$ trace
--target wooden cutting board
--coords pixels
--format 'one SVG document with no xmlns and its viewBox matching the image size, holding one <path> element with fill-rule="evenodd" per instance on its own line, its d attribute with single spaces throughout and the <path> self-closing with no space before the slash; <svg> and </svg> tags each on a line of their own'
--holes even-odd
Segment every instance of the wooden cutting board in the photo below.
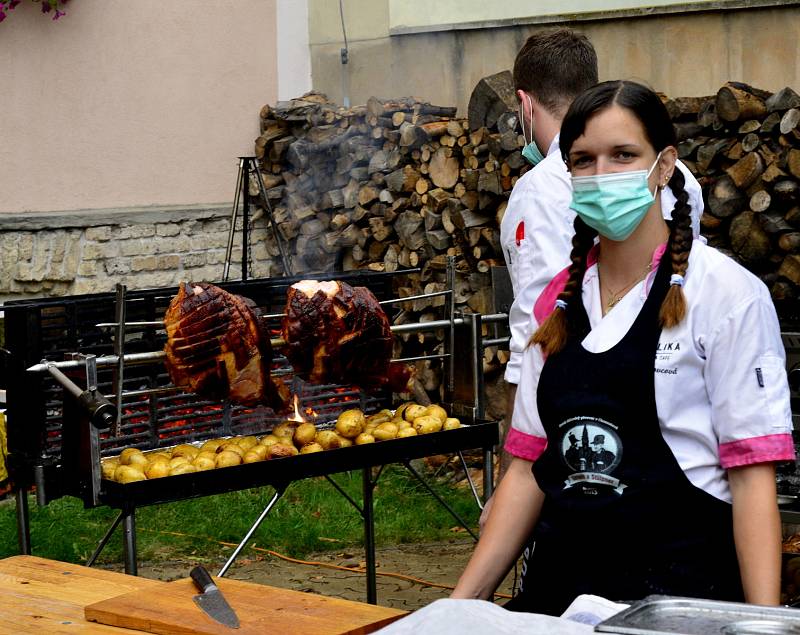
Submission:
<svg viewBox="0 0 800 635">
<path fill-rule="evenodd" d="M 399 610 L 224 578 L 214 578 L 217 585 L 239 618 L 240 629 L 228 628 L 211 619 L 191 599 L 199 592 L 190 578 L 162 584 L 160 588 L 135 591 L 85 606 L 85 618 L 90 621 L 152 633 L 173 635 L 230 633 L 235 635 L 298 633 L 309 635 L 357 635 L 371 633 L 408 613 Z"/>
</svg>

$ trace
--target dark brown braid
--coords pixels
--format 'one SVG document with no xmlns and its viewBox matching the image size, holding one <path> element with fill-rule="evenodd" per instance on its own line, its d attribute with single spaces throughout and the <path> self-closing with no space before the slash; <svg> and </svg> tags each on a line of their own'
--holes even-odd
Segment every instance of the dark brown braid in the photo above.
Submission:
<svg viewBox="0 0 800 635">
<path fill-rule="evenodd" d="M 582 288 L 583 278 L 587 268 L 587 255 L 593 244 L 597 232 L 584 223 L 578 215 L 574 221 L 575 233 L 572 240 L 572 248 L 570 256 L 571 262 L 569 269 L 569 276 L 564 289 L 558 296 L 558 300 L 563 300 L 570 307 L 573 303 L 582 301 Z M 545 355 L 556 353 L 563 349 L 566 344 L 569 333 L 569 323 L 567 319 L 567 313 L 565 309 L 555 308 L 547 318 L 531 337 L 528 345 L 536 344 L 540 345 Z"/>
<path fill-rule="evenodd" d="M 676 166 L 668 184 L 678 199 L 672 214 L 671 230 L 667 248 L 671 259 L 672 273 L 682 276 L 686 275 L 689 257 L 693 240 L 693 234 L 691 222 L 691 207 L 688 202 L 689 196 L 685 188 L 685 178 L 680 169 Z M 669 289 L 661 306 L 659 316 L 662 328 L 670 328 L 676 326 L 684 319 L 686 312 L 686 302 L 681 285 L 672 284 Z"/>
</svg>

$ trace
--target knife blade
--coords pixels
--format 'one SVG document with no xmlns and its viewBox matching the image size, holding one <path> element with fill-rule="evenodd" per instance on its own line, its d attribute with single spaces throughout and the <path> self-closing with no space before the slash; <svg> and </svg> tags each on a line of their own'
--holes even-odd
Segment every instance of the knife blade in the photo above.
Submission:
<svg viewBox="0 0 800 635">
<path fill-rule="evenodd" d="M 201 594 L 193 596 L 194 602 L 210 617 L 219 623 L 230 628 L 239 628 L 240 624 L 236 614 L 214 582 L 207 570 L 202 566 L 196 566 L 191 570 L 190 575 Z"/>
</svg>

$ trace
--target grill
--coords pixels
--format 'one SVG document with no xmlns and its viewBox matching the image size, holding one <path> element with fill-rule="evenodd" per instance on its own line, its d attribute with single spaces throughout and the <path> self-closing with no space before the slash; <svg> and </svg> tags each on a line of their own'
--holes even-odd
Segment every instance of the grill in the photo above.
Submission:
<svg viewBox="0 0 800 635">
<path fill-rule="evenodd" d="M 364 518 L 368 571 L 368 601 L 375 602 L 374 537 L 371 494 L 377 479 L 371 468 L 399 461 L 422 480 L 409 461 L 415 458 L 476 448 L 484 450 L 486 495 L 492 492 L 492 449 L 497 440 L 497 423 L 482 420 L 482 346 L 497 343 L 497 338 L 482 343 L 483 322 L 503 322 L 507 316 L 456 315 L 450 301 L 444 320 L 392 327 L 407 332 L 449 328 L 448 351 L 458 351 L 458 365 L 450 354 L 405 359 L 442 358 L 447 388 L 446 407 L 468 424 L 455 430 L 323 452 L 126 484 L 100 479 L 100 456 L 116 455 L 128 446 L 147 450 L 227 436 L 265 434 L 284 418 L 265 407 L 248 408 L 209 400 L 176 389 L 170 382 L 161 355 L 166 336 L 160 325 L 175 288 L 138 291 L 9 302 L 4 307 L 8 355 L 5 362 L 10 477 L 17 497 L 18 530 L 21 552 L 30 553 L 26 491 L 35 485 L 38 505 L 67 495 L 79 497 L 87 507 L 106 505 L 121 511 L 89 562 L 93 562 L 119 524 L 124 522 L 125 572 L 136 574 L 135 513 L 136 507 L 266 485 L 274 486 L 276 495 L 218 575 L 223 575 L 285 488 L 294 480 L 356 469 L 363 469 L 364 499 L 360 507 L 352 501 Z M 355 386 L 309 384 L 294 375 L 285 358 L 275 357 L 273 369 L 299 398 L 301 412 L 311 407 L 317 414 L 318 427 L 331 426 L 342 409 L 358 407 L 368 413 L 390 405 L 391 393 L 368 395 Z M 288 287 L 302 277 L 220 283 L 227 291 L 250 298 L 259 306 L 276 334 Z M 392 273 L 348 272 L 335 277 L 352 285 L 369 287 L 379 300 L 392 302 Z"/>
</svg>

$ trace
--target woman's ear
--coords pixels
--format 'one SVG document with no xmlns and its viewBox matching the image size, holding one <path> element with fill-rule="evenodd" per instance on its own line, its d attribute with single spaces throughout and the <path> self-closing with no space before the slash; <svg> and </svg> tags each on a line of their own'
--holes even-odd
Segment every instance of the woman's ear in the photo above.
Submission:
<svg viewBox="0 0 800 635">
<path fill-rule="evenodd" d="M 676 163 L 678 159 L 678 154 L 676 148 L 673 146 L 666 146 L 661 152 L 659 160 L 658 172 L 659 176 L 658 186 L 661 188 L 665 187 L 669 181 L 676 167 Z"/>
</svg>

